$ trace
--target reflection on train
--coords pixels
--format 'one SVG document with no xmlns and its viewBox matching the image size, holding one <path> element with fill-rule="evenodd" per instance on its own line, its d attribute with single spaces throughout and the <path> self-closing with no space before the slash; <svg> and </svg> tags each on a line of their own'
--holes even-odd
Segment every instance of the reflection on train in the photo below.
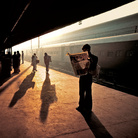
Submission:
<svg viewBox="0 0 138 138">
<path fill-rule="evenodd" d="M 40 60 L 40 64 L 44 65 L 43 60 L 44 53 L 47 52 L 52 58 L 51 67 L 68 73 L 73 74 L 73 71 L 70 63 L 69 58 L 66 54 L 67 52 L 74 53 L 81 52 L 81 47 L 87 43 L 91 45 L 91 50 L 99 59 L 99 65 L 101 66 L 101 70 L 100 75 L 98 81 L 103 82 L 109 83 L 114 85 L 128 88 L 133 90 L 137 90 L 137 85 L 136 80 L 138 77 L 138 71 L 137 73 L 138 68 L 137 64 L 138 56 L 138 14 L 128 16 L 108 22 L 93 26 L 79 30 L 69 33 L 67 33 L 48 41 L 42 43 L 40 38 L 40 44 L 39 48 L 34 48 L 30 46 L 30 49 L 24 49 L 25 59 L 30 61 L 30 55 L 32 55 L 35 51 Z"/>
</svg>

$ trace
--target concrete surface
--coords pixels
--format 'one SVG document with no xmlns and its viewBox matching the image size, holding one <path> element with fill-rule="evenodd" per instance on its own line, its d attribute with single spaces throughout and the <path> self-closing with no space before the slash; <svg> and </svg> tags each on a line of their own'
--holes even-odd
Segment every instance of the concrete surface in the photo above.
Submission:
<svg viewBox="0 0 138 138">
<path fill-rule="evenodd" d="M 103 86 L 94 83 L 92 89 L 93 87 L 93 112 L 90 114 L 82 114 L 75 109 L 78 105 L 79 95 L 79 78 L 66 74 L 50 69 L 50 74 L 46 75 L 45 67 L 38 66 L 38 70 L 35 74 L 31 73 L 32 69 L 29 62 L 24 62 L 26 63 L 21 65 L 21 72 L 18 74 L 12 74 L 12 77 L 7 81 L 0 87 L 0 138 L 65 138 L 87 138 L 102 137 L 125 138 L 138 138 L 138 97 L 131 95 Z"/>
</svg>

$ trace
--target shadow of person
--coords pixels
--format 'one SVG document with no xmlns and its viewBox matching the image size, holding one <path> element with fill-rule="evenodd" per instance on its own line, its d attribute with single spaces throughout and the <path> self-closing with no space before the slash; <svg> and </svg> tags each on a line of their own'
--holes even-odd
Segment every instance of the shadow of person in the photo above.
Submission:
<svg viewBox="0 0 138 138">
<path fill-rule="evenodd" d="M 10 108 L 14 106 L 17 102 L 17 101 L 23 97 L 28 89 L 32 87 L 33 88 L 34 88 L 35 82 L 32 82 L 33 76 L 34 78 L 35 73 L 32 73 L 28 75 L 27 76 L 23 81 L 19 88 L 19 89 L 14 95 L 12 99 L 10 104 L 9 105 Z"/>
<path fill-rule="evenodd" d="M 50 104 L 55 103 L 53 102 L 57 101 L 56 93 L 55 89 L 55 85 L 51 85 L 50 79 L 49 77 L 49 73 L 48 75 L 47 73 L 46 78 L 43 84 L 41 92 L 41 98 L 42 102 L 40 112 L 40 118 L 41 122 L 45 123 L 44 122 L 46 121 L 48 114 L 48 112 Z"/>
<path fill-rule="evenodd" d="M 97 138 L 113 138 L 104 126 L 97 117 L 94 113 L 95 112 L 80 112 L 83 116 L 88 125 L 95 136 Z"/>
<path fill-rule="evenodd" d="M 16 81 L 21 75 L 23 75 L 31 66 L 28 67 L 18 75 L 16 77 L 14 77 L 16 74 L 13 73 L 11 76 L 11 78 L 8 79 L 11 79 L 11 80 L 8 81 L 8 83 L 1 87 L 0 87 L 0 95 L 7 87 L 9 87 L 11 84 Z M 13 79 L 11 79 L 12 77 L 14 77 Z M 3 83 L 5 83 L 4 81 Z M 0 85 L 2 85 L 0 84 Z"/>
</svg>

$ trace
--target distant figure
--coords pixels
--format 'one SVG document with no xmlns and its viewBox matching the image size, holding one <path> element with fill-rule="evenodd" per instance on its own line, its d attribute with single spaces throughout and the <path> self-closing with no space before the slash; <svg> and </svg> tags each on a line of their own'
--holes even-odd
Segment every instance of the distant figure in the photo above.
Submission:
<svg viewBox="0 0 138 138">
<path fill-rule="evenodd" d="M 46 72 L 48 75 L 49 69 L 49 62 L 51 62 L 51 57 L 46 53 L 45 52 L 44 58 L 44 62 L 46 66 Z"/>
<path fill-rule="evenodd" d="M 76 109 L 81 112 L 82 111 L 91 112 L 92 108 L 92 87 L 91 89 L 92 83 L 92 73 L 91 75 L 88 71 L 88 74 L 80 76 L 79 83 L 79 94 L 80 98 L 79 99 L 79 107 L 77 108 Z M 89 51 L 88 52 L 89 59 L 90 61 L 90 68 L 88 69 L 93 70 L 97 69 L 96 68 L 96 66 L 98 61 L 98 57 L 92 54 L 91 55 L 90 48 L 91 48 L 90 45 L 86 44 L 82 47 L 83 52 Z"/>
<path fill-rule="evenodd" d="M 22 64 L 24 64 L 24 51 L 22 51 Z"/>
<path fill-rule="evenodd" d="M 32 54 L 32 60 L 33 72 L 36 71 L 37 71 L 37 57 L 35 53 L 34 54 L 33 56 Z"/>
<path fill-rule="evenodd" d="M 18 64 L 17 62 L 18 66 L 18 74 L 20 71 L 20 54 L 18 50 L 17 52 Z"/>
<path fill-rule="evenodd" d="M 13 63 L 14 73 L 18 73 L 18 57 L 16 53 L 17 52 L 14 52 L 13 59 Z"/>
<path fill-rule="evenodd" d="M 10 77 L 11 73 L 10 75 L 11 68 L 11 64 L 10 60 L 11 62 L 11 57 L 7 54 L 4 53 L 6 52 L 2 52 L 0 55 L 1 56 L 0 59 L 1 63 L 1 67 L 0 71 L 1 69 L 0 79 L 1 79 L 5 78 Z"/>
<path fill-rule="evenodd" d="M 6 60 L 7 68 L 6 66 L 7 70 L 6 68 L 7 72 L 7 76 L 11 76 L 11 70 L 12 72 L 11 63 L 11 59 L 12 57 L 10 52 L 8 52 L 8 54 L 6 56 Z"/>
</svg>

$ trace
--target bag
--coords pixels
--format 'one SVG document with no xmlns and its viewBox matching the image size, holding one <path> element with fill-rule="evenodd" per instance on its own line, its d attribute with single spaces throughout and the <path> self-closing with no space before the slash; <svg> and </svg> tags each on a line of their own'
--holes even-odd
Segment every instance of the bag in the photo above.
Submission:
<svg viewBox="0 0 138 138">
<path fill-rule="evenodd" d="M 95 78 L 99 77 L 100 70 L 101 68 L 99 64 L 98 65 L 97 63 L 96 68 L 95 70 L 89 70 L 89 73 L 92 74 L 93 78 Z"/>
<path fill-rule="evenodd" d="M 49 58 L 49 62 L 52 62 L 51 57 L 50 55 Z"/>
<path fill-rule="evenodd" d="M 36 63 L 39 63 L 39 60 L 36 60 Z"/>
</svg>

